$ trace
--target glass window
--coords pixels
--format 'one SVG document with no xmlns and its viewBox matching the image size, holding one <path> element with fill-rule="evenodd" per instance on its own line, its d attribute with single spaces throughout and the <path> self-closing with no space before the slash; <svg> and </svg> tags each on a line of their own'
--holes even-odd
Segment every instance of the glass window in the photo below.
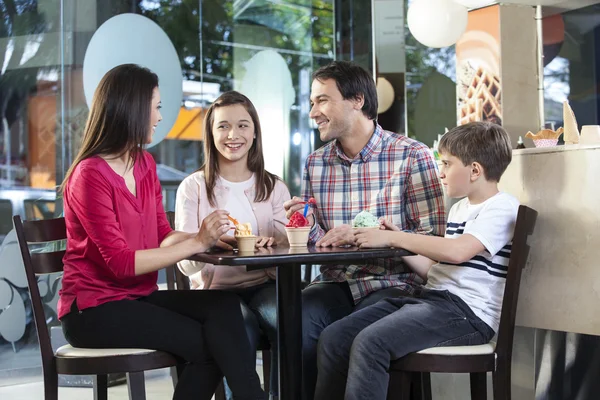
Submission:
<svg viewBox="0 0 600 400">
<path fill-rule="evenodd" d="M 156 159 L 166 210 L 174 210 L 176 191 L 180 181 L 203 164 L 203 119 L 207 108 L 224 91 L 235 89 L 249 96 L 257 107 L 262 124 L 267 168 L 285 179 L 293 194 L 299 194 L 304 159 L 314 148 L 314 132 L 308 116 L 311 72 L 335 58 L 334 0 L 287 0 L 283 1 L 195 0 L 166 1 L 162 0 L 13 0 L 0 3 L 0 88 L 0 189 L 12 189 L 10 194 L 0 196 L 0 239 L 12 229 L 12 214 L 18 214 L 27 219 L 51 218 L 62 213 L 61 200 L 56 201 L 56 190 L 79 148 L 88 113 L 84 84 L 83 67 L 90 41 L 103 23 L 123 13 L 135 13 L 154 21 L 173 44 L 182 73 L 182 99 L 175 99 L 179 112 L 165 139 L 148 150 Z M 20 322 L 24 327 L 22 336 L 9 342 L 3 339 L 0 325 L 0 378 L 3 370 L 13 377 L 12 369 L 18 366 L 20 373 L 38 378 L 40 369 L 35 330 L 27 307 L 27 316 Z M 55 314 L 58 286 L 54 285 L 47 301 L 49 313 Z M 13 289 L 22 294 L 11 298 L 28 302 L 25 289 Z M 5 259 L 0 259 L 0 278 L 7 263 Z"/>
<path fill-rule="evenodd" d="M 600 123 L 600 96 L 597 88 L 600 82 L 600 78 L 597 59 L 600 52 L 600 46 L 598 21 L 600 20 L 600 4 L 595 4 L 590 6 L 557 14 L 544 16 L 543 23 L 544 80 L 544 113 L 547 127 L 557 129 L 563 125 L 563 101 L 568 101 L 574 113 L 580 130 L 583 125 L 596 125 Z"/>
<path fill-rule="evenodd" d="M 0 199 L 0 244 L 7 233 L 11 230 L 13 226 L 12 221 L 13 212 L 12 201 L 5 199 Z"/>
</svg>

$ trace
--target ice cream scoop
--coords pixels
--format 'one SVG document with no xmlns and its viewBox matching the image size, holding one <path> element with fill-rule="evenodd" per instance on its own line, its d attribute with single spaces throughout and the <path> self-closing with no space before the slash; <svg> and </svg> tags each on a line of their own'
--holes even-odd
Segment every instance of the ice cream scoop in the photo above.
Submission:
<svg viewBox="0 0 600 400">
<path fill-rule="evenodd" d="M 356 215 L 353 221 L 353 228 L 358 228 L 379 227 L 380 225 L 378 218 L 374 216 L 374 215 L 367 211 L 362 211 Z"/>
<path fill-rule="evenodd" d="M 305 218 L 303 214 L 299 212 L 295 212 L 291 217 L 286 227 L 296 228 L 305 227 L 309 225 L 309 222 L 307 218 Z"/>
<path fill-rule="evenodd" d="M 238 223 L 236 226 L 234 236 L 252 236 L 252 228 L 250 223 Z"/>
</svg>

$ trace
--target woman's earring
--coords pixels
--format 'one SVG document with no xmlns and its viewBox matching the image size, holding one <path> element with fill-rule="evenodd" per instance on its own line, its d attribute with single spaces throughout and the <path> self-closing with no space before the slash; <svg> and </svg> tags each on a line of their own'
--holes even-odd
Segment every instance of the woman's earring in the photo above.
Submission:
<svg viewBox="0 0 600 400">
<path fill-rule="evenodd" d="M 256 139 L 256 135 L 254 135 L 254 139 Z"/>
</svg>

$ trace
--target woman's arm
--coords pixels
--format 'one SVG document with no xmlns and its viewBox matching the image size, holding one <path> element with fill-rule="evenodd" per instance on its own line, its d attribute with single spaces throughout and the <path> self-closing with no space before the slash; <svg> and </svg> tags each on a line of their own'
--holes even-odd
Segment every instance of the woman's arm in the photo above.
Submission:
<svg viewBox="0 0 600 400">
<path fill-rule="evenodd" d="M 211 220 L 207 218 L 198 233 L 174 246 L 162 248 L 143 250 L 131 250 L 123 233 L 115 211 L 111 186 L 97 169 L 90 167 L 82 167 L 70 180 L 65 192 L 65 199 L 69 205 L 70 211 L 76 214 L 78 219 L 89 238 L 97 247 L 105 263 L 115 276 L 119 278 L 127 278 L 158 270 L 199 252 L 204 252 L 213 245 L 220 235 L 228 229 L 229 225 L 226 211 L 221 210 L 213 212 Z"/>
<path fill-rule="evenodd" d="M 167 247 L 172 246 L 181 242 L 187 239 L 194 237 L 195 235 L 191 233 L 188 233 L 174 230 L 170 232 L 160 244 L 160 247 Z"/>
<path fill-rule="evenodd" d="M 135 252 L 135 274 L 139 275 L 155 271 L 178 262 L 200 252 L 204 252 L 214 245 L 222 234 L 224 234 L 229 228 L 229 221 L 227 217 L 228 213 L 223 210 L 216 210 L 204 219 L 197 235 L 178 232 L 173 232 L 172 236 L 177 236 L 190 235 L 172 246 L 146 250 L 139 250 Z"/>
</svg>

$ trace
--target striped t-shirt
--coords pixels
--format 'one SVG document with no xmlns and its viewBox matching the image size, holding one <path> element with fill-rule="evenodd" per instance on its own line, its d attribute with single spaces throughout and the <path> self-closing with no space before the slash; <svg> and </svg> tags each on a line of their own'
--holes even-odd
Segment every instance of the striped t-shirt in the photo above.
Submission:
<svg viewBox="0 0 600 400">
<path fill-rule="evenodd" d="M 468 261 L 457 265 L 446 263 L 435 264 L 430 270 L 426 287 L 435 290 L 446 290 L 460 297 L 473 311 L 478 317 L 489 325 L 494 331 L 498 330 L 501 309 L 515 223 L 518 211 L 519 203 L 517 199 L 508 194 L 500 192 L 482 203 L 473 205 L 469 203 L 468 198 L 463 199 L 454 205 L 449 212 L 445 237 L 455 239 L 464 234 L 470 234 L 480 241 L 486 249 Z"/>
</svg>

